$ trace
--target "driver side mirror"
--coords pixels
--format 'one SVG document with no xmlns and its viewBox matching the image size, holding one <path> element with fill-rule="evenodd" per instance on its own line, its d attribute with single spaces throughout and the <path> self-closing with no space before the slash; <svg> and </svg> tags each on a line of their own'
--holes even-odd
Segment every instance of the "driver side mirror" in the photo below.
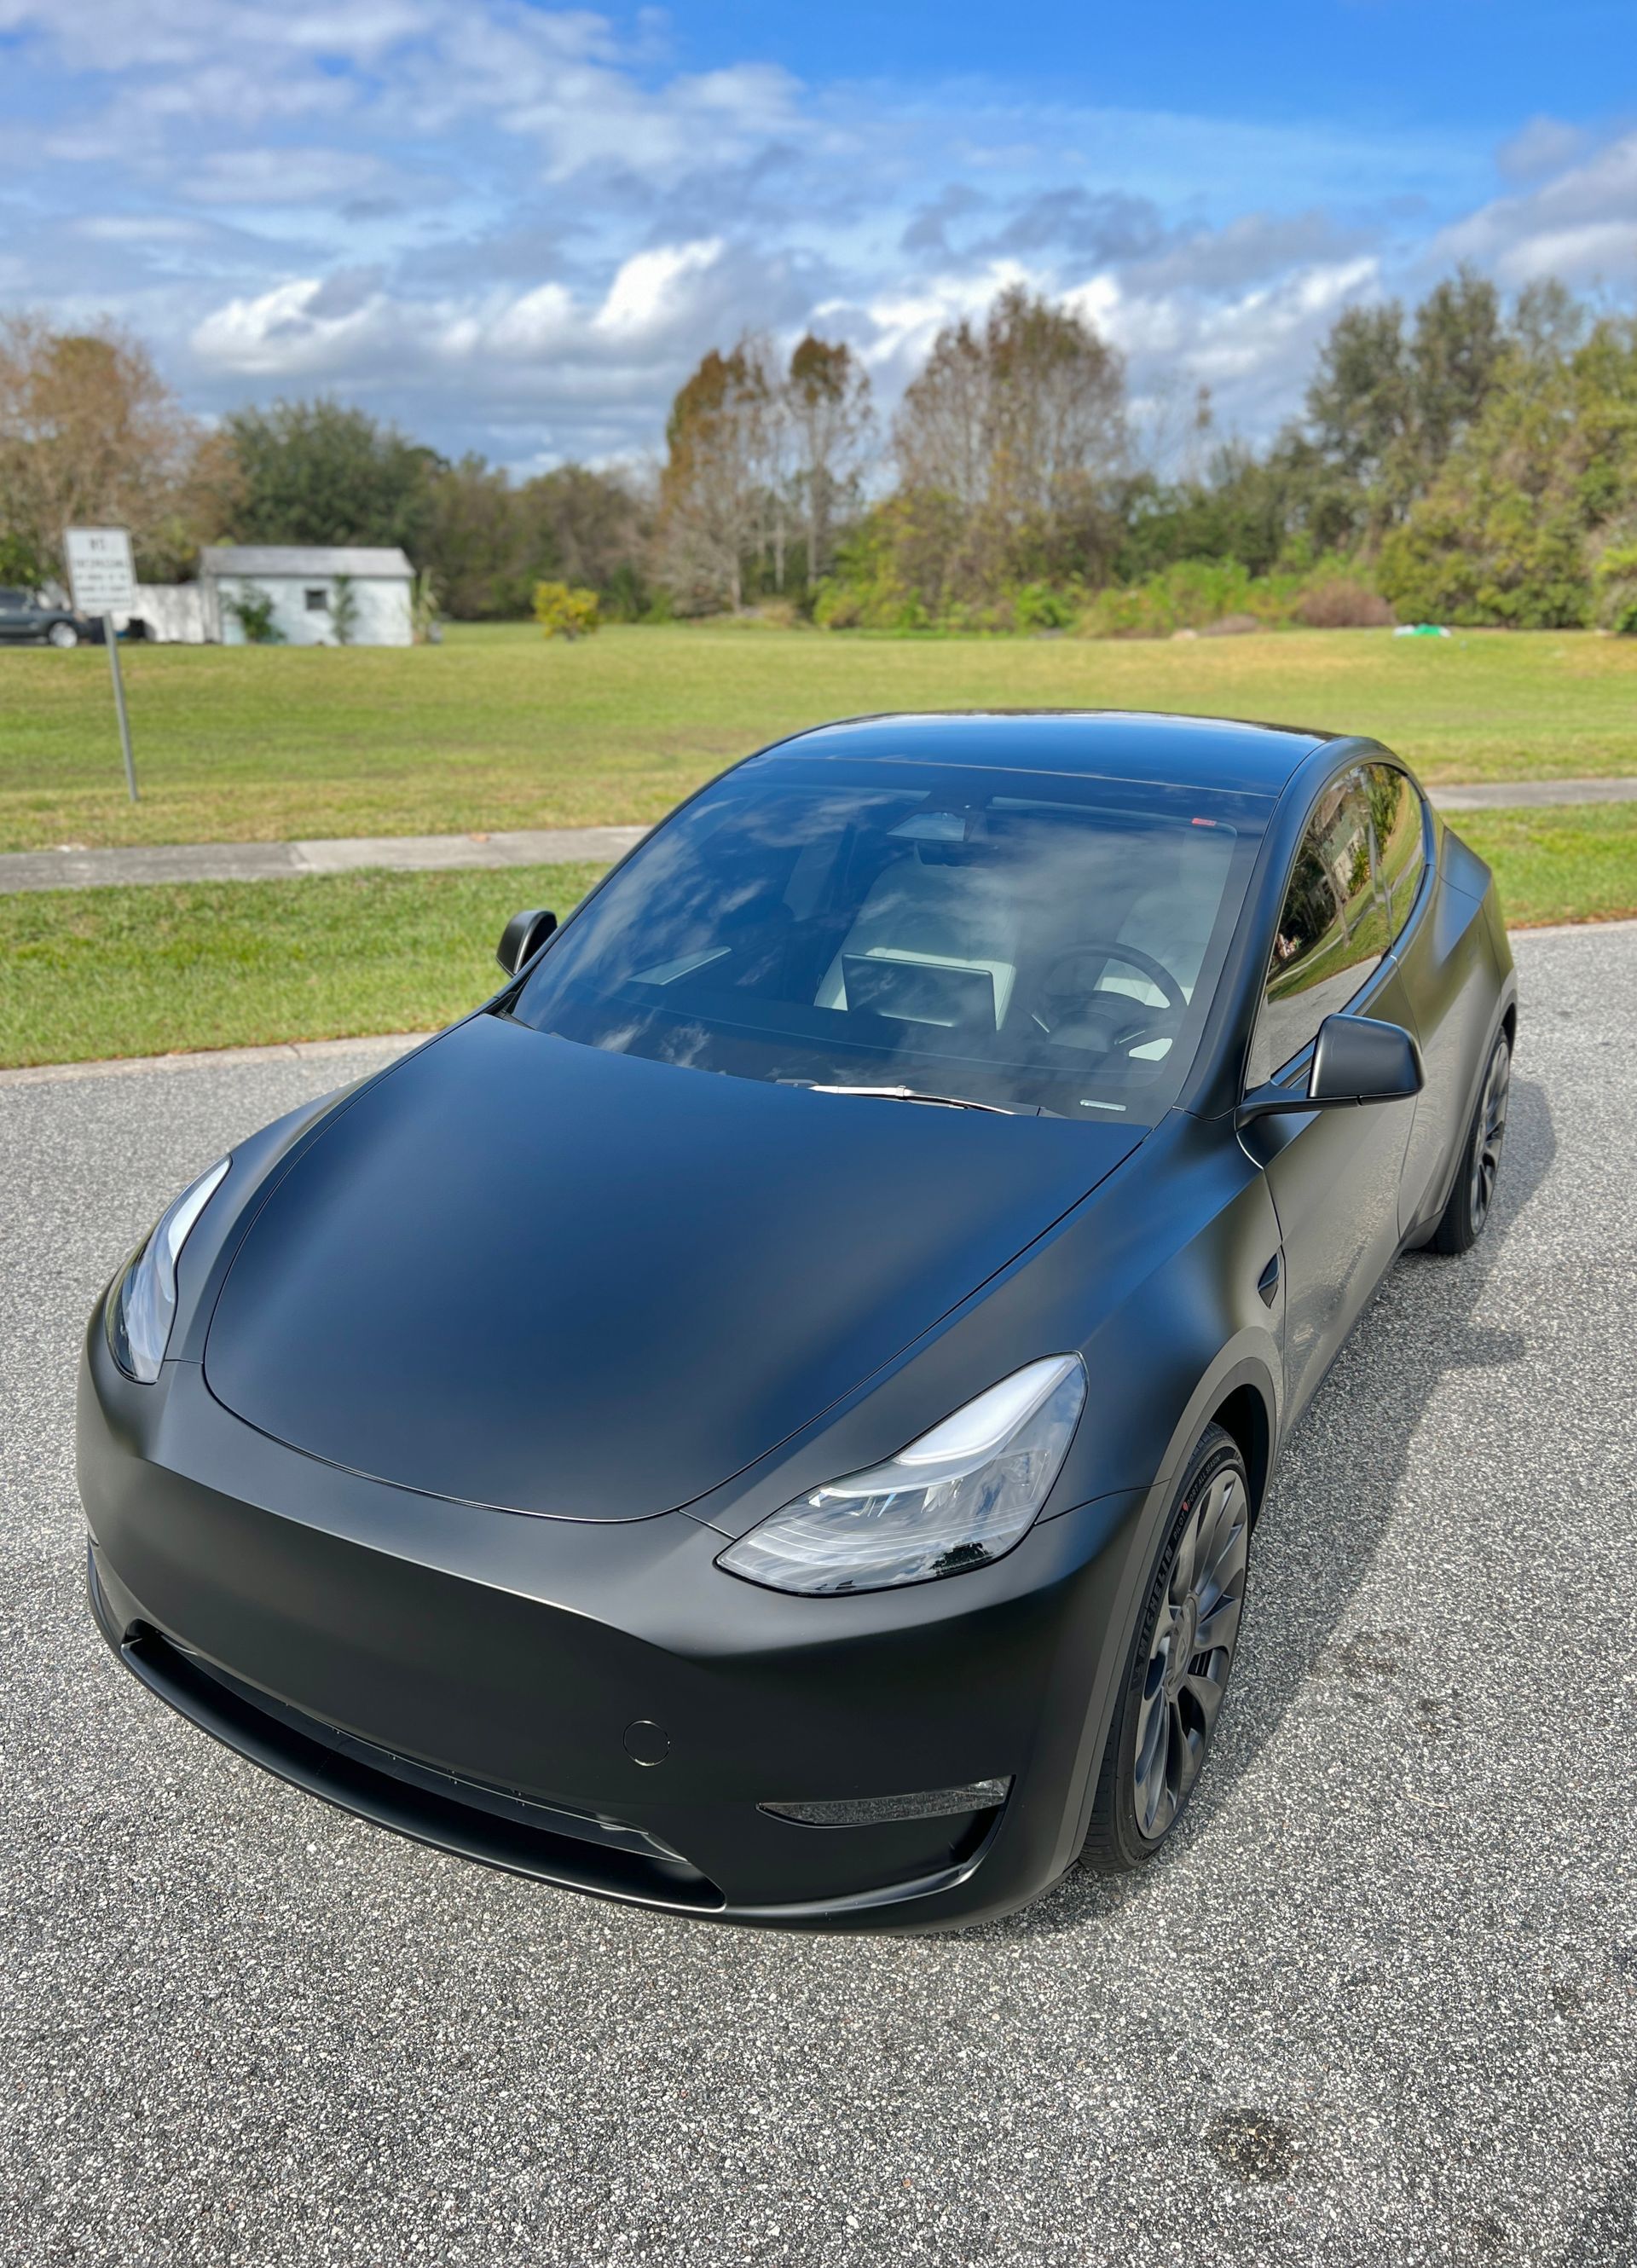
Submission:
<svg viewBox="0 0 1637 2268">
<path fill-rule="evenodd" d="M 1306 1090 L 1270 1083 L 1246 1094 L 1235 1112 L 1237 1125 L 1271 1114 L 1300 1112 L 1410 1099 L 1420 1092 L 1426 1080 L 1419 1049 L 1414 1038 L 1402 1027 L 1357 1015 L 1340 1013 L 1327 1017 L 1319 1027 Z"/>
<path fill-rule="evenodd" d="M 556 913 L 548 909 L 529 909 L 515 914 L 505 927 L 497 952 L 497 961 L 507 976 L 515 976 L 558 927 Z"/>
</svg>

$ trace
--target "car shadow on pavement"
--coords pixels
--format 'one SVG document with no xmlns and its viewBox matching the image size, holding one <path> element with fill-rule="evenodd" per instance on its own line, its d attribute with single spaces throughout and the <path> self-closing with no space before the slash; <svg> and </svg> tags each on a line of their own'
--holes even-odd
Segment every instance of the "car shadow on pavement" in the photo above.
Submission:
<svg viewBox="0 0 1637 2268">
<path fill-rule="evenodd" d="M 1456 1258 L 1416 1252 L 1399 1260 L 1363 1314 L 1289 1444 L 1258 1523 L 1251 1550 L 1245 1639 L 1215 1745 L 1184 1821 L 1156 1861 L 1130 1875 L 1100 1879 L 1076 1868 L 1036 1904 L 969 1933 L 1023 1937 L 1082 1927 L 1114 1914 L 1132 1898 L 1148 1896 L 1237 1797 L 1238 1786 L 1311 1678 L 1330 1675 L 1379 1693 L 1397 1673 L 1405 1632 L 1361 1629 L 1339 1636 L 1392 1518 L 1415 1439 L 1442 1380 L 1458 1370 L 1501 1370 L 1525 1358 L 1523 1333 L 1475 1322 L 1472 1317 L 1514 1225 L 1549 1174 L 1557 1146 L 1547 1097 L 1538 1083 L 1514 1080 L 1504 1166 L 1487 1229 L 1471 1251 Z"/>
</svg>

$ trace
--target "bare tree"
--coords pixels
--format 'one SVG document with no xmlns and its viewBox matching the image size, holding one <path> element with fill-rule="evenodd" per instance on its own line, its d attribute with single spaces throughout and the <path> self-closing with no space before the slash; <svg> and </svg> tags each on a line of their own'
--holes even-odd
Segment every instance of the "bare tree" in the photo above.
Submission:
<svg viewBox="0 0 1637 2268">
<path fill-rule="evenodd" d="M 237 480 L 225 441 L 185 413 L 141 344 L 110 328 L 83 334 L 55 331 L 37 316 L 0 318 L 0 540 L 13 572 L 26 579 L 63 575 L 62 532 L 69 525 L 108 522 L 131 529 L 141 572 L 164 577 L 187 571 L 199 543 L 223 532 Z"/>
<path fill-rule="evenodd" d="M 964 526 L 970 581 L 989 588 L 1007 572 L 1058 574 L 1106 544 L 1112 487 L 1128 452 L 1123 360 L 1083 317 L 1030 295 L 1019 285 L 998 298 L 980 329 L 964 319 L 940 332 L 921 373 L 907 390 L 894 427 L 894 446 L 904 490 L 954 500 Z"/>
<path fill-rule="evenodd" d="M 992 379 L 984 340 L 965 318 L 939 332 L 920 375 L 908 387 L 894 424 L 893 443 L 903 488 L 945 496 L 970 513 L 990 502 L 992 460 L 995 438 Z"/>
<path fill-rule="evenodd" d="M 766 528 L 769 443 L 778 391 L 766 341 L 749 335 L 728 354 L 710 351 L 675 396 L 667 429 L 667 457 L 660 479 L 658 563 L 660 577 L 685 610 L 705 611 L 726 605 L 737 611 L 743 602 L 745 562 L 760 549 Z"/>
<path fill-rule="evenodd" d="M 815 583 L 830 565 L 837 525 L 847 504 L 855 497 L 863 459 L 874 430 L 868 373 L 844 342 L 830 343 L 808 333 L 793 351 L 784 393 L 796 448 L 795 493 L 807 523 L 808 583 Z"/>
</svg>

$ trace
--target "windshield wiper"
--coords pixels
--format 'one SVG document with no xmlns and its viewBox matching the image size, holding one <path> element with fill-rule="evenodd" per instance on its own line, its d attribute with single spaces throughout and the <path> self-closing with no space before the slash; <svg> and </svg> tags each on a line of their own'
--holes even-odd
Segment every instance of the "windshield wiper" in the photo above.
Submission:
<svg viewBox="0 0 1637 2268">
<path fill-rule="evenodd" d="M 823 1084 L 808 1081 L 791 1081 L 808 1087 L 811 1092 L 894 1100 L 990 1113 L 995 1115 L 1021 1115 L 1014 1109 L 988 1102 L 914 1089 L 902 1085 Z"/>
</svg>

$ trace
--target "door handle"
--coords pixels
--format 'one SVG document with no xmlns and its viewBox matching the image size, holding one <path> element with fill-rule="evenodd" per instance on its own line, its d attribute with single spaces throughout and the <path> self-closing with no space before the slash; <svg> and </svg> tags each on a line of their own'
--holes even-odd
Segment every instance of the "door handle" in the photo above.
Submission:
<svg viewBox="0 0 1637 2268">
<path fill-rule="evenodd" d="M 1281 1266 L 1279 1252 L 1276 1250 L 1265 1265 L 1257 1281 L 1257 1290 L 1265 1306 L 1271 1309 L 1277 1297 L 1280 1280 Z"/>
</svg>

